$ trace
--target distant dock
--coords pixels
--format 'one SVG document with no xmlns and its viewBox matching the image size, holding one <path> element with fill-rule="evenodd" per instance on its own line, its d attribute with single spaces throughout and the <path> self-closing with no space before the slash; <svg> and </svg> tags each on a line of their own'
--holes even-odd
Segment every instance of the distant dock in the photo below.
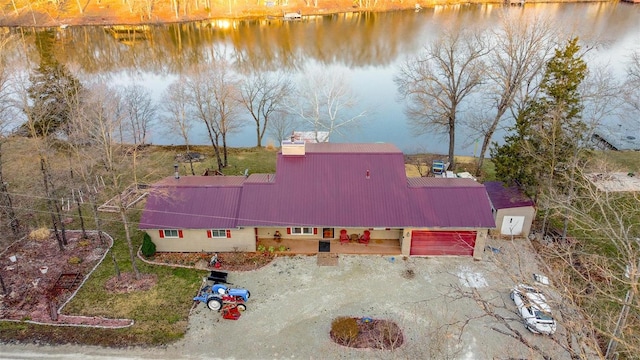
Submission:
<svg viewBox="0 0 640 360">
<path fill-rule="evenodd" d="M 603 149 L 607 149 L 620 151 L 629 150 L 640 151 L 640 133 L 637 129 L 633 130 L 620 127 L 619 129 L 602 127 L 595 131 L 592 136 L 592 140 L 597 147 Z"/>
</svg>

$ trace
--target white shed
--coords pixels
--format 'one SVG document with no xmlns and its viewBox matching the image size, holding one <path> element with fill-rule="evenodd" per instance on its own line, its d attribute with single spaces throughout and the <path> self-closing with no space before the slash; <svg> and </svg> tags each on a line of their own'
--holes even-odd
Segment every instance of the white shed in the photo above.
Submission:
<svg viewBox="0 0 640 360">
<path fill-rule="evenodd" d="M 506 186 L 501 182 L 486 182 L 484 184 L 492 205 L 492 210 L 496 224 L 496 228 L 490 234 L 501 237 L 528 237 L 536 212 L 535 203 L 516 186 Z"/>
</svg>

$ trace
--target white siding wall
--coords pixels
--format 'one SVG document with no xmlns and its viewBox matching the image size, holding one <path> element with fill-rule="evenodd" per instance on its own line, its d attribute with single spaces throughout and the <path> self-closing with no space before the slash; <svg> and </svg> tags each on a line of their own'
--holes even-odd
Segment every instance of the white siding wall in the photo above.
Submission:
<svg viewBox="0 0 640 360">
<path fill-rule="evenodd" d="M 231 233 L 231 238 L 207 238 L 207 230 L 182 230 L 183 238 L 160 238 L 159 234 L 159 230 L 148 230 L 147 232 L 156 246 L 156 251 L 161 252 L 230 252 L 237 251 L 252 252 L 256 251 L 256 245 L 254 228 L 246 228 L 242 229 L 230 229 Z"/>
<path fill-rule="evenodd" d="M 535 217 L 535 208 L 531 206 L 521 207 L 512 208 L 500 209 L 495 213 L 496 228 L 491 231 L 491 235 L 498 237 L 505 237 L 505 235 L 501 235 L 500 231 L 502 227 L 504 216 L 524 216 L 525 218 L 524 223 L 520 237 L 528 237 L 531 230 L 533 220 Z"/>
</svg>

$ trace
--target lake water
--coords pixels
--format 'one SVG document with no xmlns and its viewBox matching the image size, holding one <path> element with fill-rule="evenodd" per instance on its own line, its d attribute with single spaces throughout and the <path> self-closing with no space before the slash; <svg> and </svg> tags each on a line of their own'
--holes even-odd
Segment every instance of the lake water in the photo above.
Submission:
<svg viewBox="0 0 640 360">
<path fill-rule="evenodd" d="M 344 134 L 333 134 L 331 140 L 335 142 L 391 142 L 407 153 L 422 152 L 447 153 L 447 138 L 439 135 L 413 136 L 403 111 L 404 105 L 397 100 L 397 89 L 393 81 L 399 64 L 407 57 L 419 52 L 444 29 L 459 26 L 496 27 L 504 7 L 496 5 L 462 5 L 436 7 L 418 12 L 406 11 L 383 13 L 351 13 L 309 18 L 292 22 L 277 20 L 226 20 L 144 27 L 126 36 L 114 29 L 99 27 L 72 27 L 57 30 L 56 58 L 83 79 L 100 79 L 114 85 L 137 83 L 149 88 L 157 100 L 179 73 L 193 64 L 208 61 L 214 52 L 223 52 L 237 65 L 253 64 L 264 70 L 282 69 L 295 76 L 301 76 L 301 70 L 317 69 L 328 72 L 340 71 L 359 99 L 358 110 L 366 110 L 368 114 L 359 128 Z M 506 7 L 507 12 L 544 15 L 562 25 L 564 29 L 589 43 L 599 42 L 604 44 L 589 52 L 588 64 L 607 64 L 619 78 L 623 78 L 627 59 L 632 50 L 640 50 L 640 5 L 621 3 L 579 3 L 575 4 L 529 4 L 523 7 Z M 32 29 L 13 30 L 22 33 L 25 45 L 13 57 L 20 62 L 37 67 L 37 54 L 34 49 Z M 473 155 L 477 150 L 476 142 L 468 129 L 460 126 L 457 136 L 456 155 Z M 249 124 L 239 132 L 230 135 L 227 142 L 231 146 L 248 147 L 256 145 L 255 128 Z M 151 131 L 150 143 L 159 144 L 181 144 L 181 137 L 170 135 L 158 124 Z M 202 126 L 192 133 L 192 143 L 209 144 Z M 622 119 L 610 117 L 606 120 L 611 125 L 638 127 Z M 463 120 L 469 113 L 463 111 L 460 116 Z"/>
</svg>

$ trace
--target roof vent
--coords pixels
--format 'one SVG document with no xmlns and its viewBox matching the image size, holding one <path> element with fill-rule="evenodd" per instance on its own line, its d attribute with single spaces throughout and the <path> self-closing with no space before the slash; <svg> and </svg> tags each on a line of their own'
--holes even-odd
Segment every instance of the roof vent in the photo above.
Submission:
<svg viewBox="0 0 640 360">
<path fill-rule="evenodd" d="M 370 172 L 368 168 L 366 171 L 366 178 L 367 180 L 370 179 Z"/>
<path fill-rule="evenodd" d="M 305 155 L 305 142 L 303 141 L 290 141 L 286 140 L 282 142 L 282 153 L 284 156 L 297 155 Z"/>
</svg>

